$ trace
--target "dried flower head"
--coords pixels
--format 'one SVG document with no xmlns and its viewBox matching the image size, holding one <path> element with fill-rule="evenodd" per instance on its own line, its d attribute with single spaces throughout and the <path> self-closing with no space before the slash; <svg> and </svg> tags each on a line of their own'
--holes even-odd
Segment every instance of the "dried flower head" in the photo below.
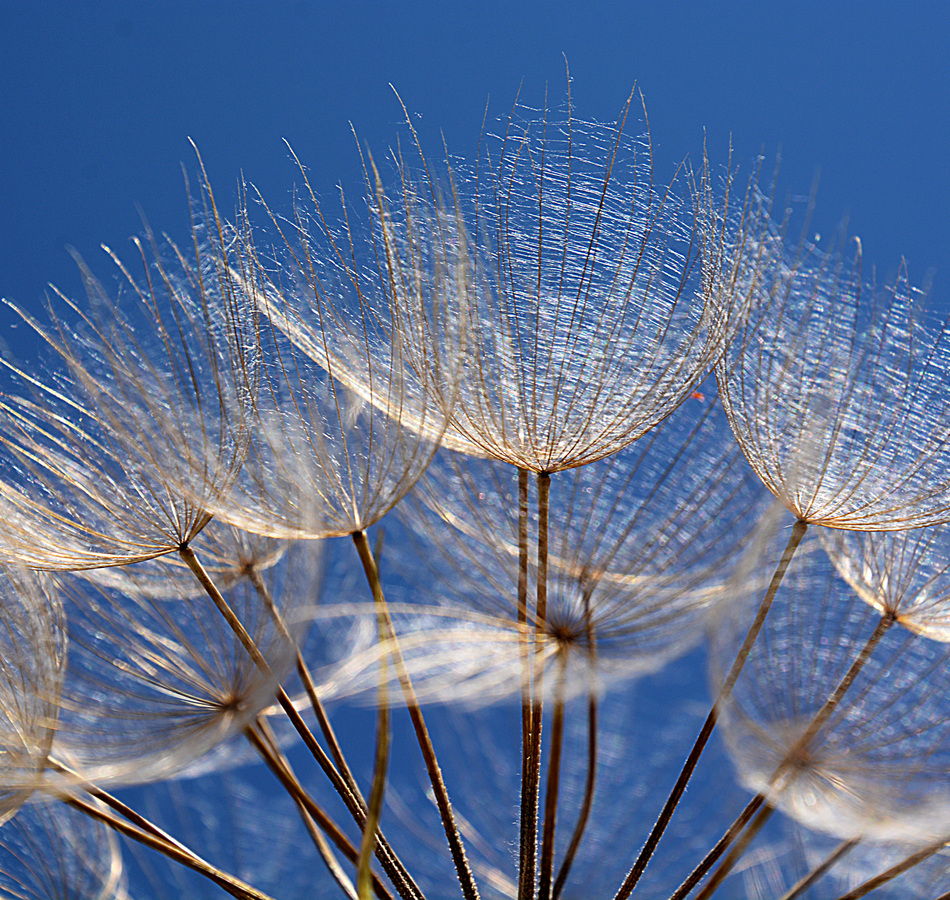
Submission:
<svg viewBox="0 0 950 900">
<path fill-rule="evenodd" d="M 241 480 L 214 508 L 220 515 L 250 531 L 281 537 L 321 537 L 362 531 L 389 511 L 408 491 L 427 466 L 445 430 L 464 358 L 460 306 L 467 301 L 469 264 L 465 230 L 456 208 L 414 187 L 403 168 L 398 202 L 388 199 L 375 167 L 367 173 L 369 220 L 364 230 L 344 202 L 343 225 L 332 226 L 307 182 L 310 205 L 296 204 L 290 223 L 270 214 L 278 235 L 278 248 L 269 264 L 255 248 L 253 281 L 241 280 L 272 327 L 262 335 L 267 379 L 256 406 L 256 430 Z"/>
<path fill-rule="evenodd" d="M 744 250 L 757 258 L 739 289 L 753 297 L 755 310 L 716 368 L 723 403 L 739 444 L 763 482 L 801 522 L 855 530 L 902 530 L 950 520 L 950 414 L 945 392 L 950 333 L 917 320 L 916 297 L 903 267 L 894 282 L 881 288 L 863 283 L 859 241 L 846 253 L 842 247 L 824 253 L 810 245 L 790 261 L 777 237 L 764 249 L 763 242 L 749 241 Z"/>
<path fill-rule="evenodd" d="M 486 136 L 471 184 L 459 190 L 473 192 L 474 299 L 466 308 L 471 357 L 445 447 L 507 462 L 529 471 L 549 473 L 579 466 L 609 455 L 647 432 L 686 399 L 717 359 L 741 316 L 736 294 L 710 292 L 705 272 L 718 248 L 705 181 L 698 186 L 686 163 L 678 167 L 671 184 L 656 186 L 649 134 L 633 140 L 625 133 L 632 93 L 613 127 L 576 121 L 569 101 L 563 118 L 517 108 L 498 136 Z"/>
<path fill-rule="evenodd" d="M 758 485 L 734 442 L 715 396 L 696 395 L 654 431 L 613 456 L 563 474 L 552 485 L 549 521 L 548 597 L 543 629 L 545 651 L 553 667 L 562 656 L 569 660 L 566 673 L 570 694 L 616 678 L 654 671 L 698 641 L 709 615 L 729 596 L 728 581 L 731 568 L 769 496 Z M 520 681 L 518 633 L 537 626 L 530 611 L 524 623 L 518 616 L 518 476 L 509 465 L 442 452 L 424 476 L 402 516 L 419 546 L 416 560 L 403 556 L 409 584 L 432 586 L 410 591 L 416 602 L 444 605 L 441 617 L 426 608 L 403 610 L 404 640 L 415 643 L 419 666 L 433 665 L 425 680 L 429 689 L 443 696 L 469 695 L 482 702 L 518 688 Z M 532 553 L 530 577 L 537 578 L 537 562 Z M 451 628 L 452 611 L 462 621 Z M 446 653 L 444 664 L 436 646 Z"/>
<path fill-rule="evenodd" d="M 167 259 L 150 233 L 148 250 L 136 240 L 145 275 L 141 284 L 109 250 L 122 276 L 123 290 L 113 299 L 80 260 L 90 306 L 84 310 L 60 294 L 68 310 L 80 320 L 74 333 L 59 323 L 52 331 L 21 313 L 52 348 L 64 369 L 44 380 L 19 370 L 13 370 L 31 396 L 7 397 L 0 403 L 5 461 L 0 497 L 10 554 L 35 568 L 66 569 L 119 565 L 161 555 L 188 543 L 208 523 L 212 502 L 230 485 L 242 465 L 248 438 L 247 414 L 255 388 L 255 316 L 232 273 L 243 265 L 231 234 L 220 221 L 207 180 L 202 180 L 202 206 L 195 211 L 193 257 L 172 245 Z"/>
</svg>

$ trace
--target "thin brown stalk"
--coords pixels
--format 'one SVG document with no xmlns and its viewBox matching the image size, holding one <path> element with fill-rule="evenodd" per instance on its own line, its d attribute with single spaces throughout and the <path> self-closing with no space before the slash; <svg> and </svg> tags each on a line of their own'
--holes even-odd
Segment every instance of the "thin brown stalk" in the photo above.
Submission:
<svg viewBox="0 0 950 900">
<path fill-rule="evenodd" d="M 373 776 L 365 826 L 363 832 L 357 864 L 357 889 L 359 900 L 370 900 L 372 889 L 371 874 L 371 860 L 376 843 L 376 834 L 382 811 L 389 754 L 390 733 L 389 718 L 389 702 L 387 688 L 387 660 L 383 656 L 379 662 L 378 704 Z M 390 635 L 384 615 L 381 610 L 378 614 L 378 641 L 384 647 Z"/>
<path fill-rule="evenodd" d="M 808 527 L 806 522 L 797 520 L 765 595 L 734 662 L 689 754 L 671 793 L 664 806 L 634 865 L 615 896 L 615 900 L 627 900 L 646 868 L 671 819 L 715 727 L 719 709 L 730 696 L 755 641 L 761 629 L 787 569 Z"/>
<path fill-rule="evenodd" d="M 357 530 L 352 535 L 372 593 L 381 624 L 384 629 L 386 644 L 404 695 L 406 705 L 424 760 L 450 850 L 465 900 L 478 900 L 479 896 L 452 811 L 451 805 L 431 739 L 397 641 L 395 631 L 385 598 L 374 558 L 365 533 Z"/>
<path fill-rule="evenodd" d="M 765 805 L 720 865 L 698 896 L 695 900 L 709 900 L 731 871 L 733 867 L 774 812 L 774 807 Z"/>
<path fill-rule="evenodd" d="M 759 811 L 764 802 L 764 796 L 760 794 L 753 798 L 701 862 L 671 896 L 669 900 L 683 900 L 697 886 L 735 840 L 755 814 Z"/>
<path fill-rule="evenodd" d="M 358 858 L 358 851 L 351 841 L 333 820 L 316 802 L 300 783 L 286 759 L 277 746 L 264 722 L 260 722 L 254 726 L 245 730 L 245 735 L 288 793 L 294 800 L 329 838 L 349 862 L 355 866 Z M 387 854 L 388 846 L 381 843 L 377 848 L 377 856 L 383 868 L 396 886 L 401 896 L 407 898 L 416 898 L 416 894 L 400 890 L 401 879 L 391 856 Z M 380 900 L 392 900 L 392 895 L 374 874 L 374 889 Z"/>
<path fill-rule="evenodd" d="M 552 898 L 556 900 L 560 897 L 587 826 L 593 802 L 596 782 L 598 700 L 592 689 L 588 702 L 588 766 L 584 797 L 579 818 L 553 887 Z"/>
<path fill-rule="evenodd" d="M 795 900 L 806 890 L 817 881 L 844 856 L 859 843 L 859 839 L 855 838 L 844 841 L 821 863 L 802 878 L 783 895 L 779 900 Z"/>
<path fill-rule="evenodd" d="M 567 658 L 566 651 L 560 654 L 556 693 L 551 728 L 551 738 L 550 757 L 548 765 L 541 850 L 538 896 L 539 900 L 550 900 L 554 861 L 554 842 L 559 791 L 560 769 L 563 747 L 564 713 L 564 687 Z"/>
<path fill-rule="evenodd" d="M 275 681 L 275 695 L 281 707 L 347 807 L 361 831 L 365 824 L 365 809 L 361 802 L 351 791 L 296 709 L 293 703 L 276 679 L 269 665 L 257 646 L 214 583 L 188 544 L 179 547 L 179 553 L 262 673 Z M 408 895 L 423 900 L 423 894 L 407 875 L 399 880 L 405 882 Z M 397 860 L 386 842 L 387 853 Z M 405 873 L 405 868 L 397 861 L 399 870 Z"/>
<path fill-rule="evenodd" d="M 736 840 L 749 818 L 748 814 L 753 805 L 757 808 L 765 802 L 767 795 L 787 771 L 790 763 L 799 757 L 836 709 L 870 657 L 874 649 L 896 620 L 890 612 L 883 616 L 844 676 L 770 778 L 767 789 L 759 792 L 703 861 L 670 899 L 681 900 L 695 887 L 725 850 Z M 705 900 L 726 875 L 761 825 L 753 824 L 696 900 Z M 759 815 L 767 818 L 775 808 L 769 804 Z"/>
<path fill-rule="evenodd" d="M 206 877 L 238 900 L 273 900 L 269 896 L 214 866 L 184 847 L 179 842 L 166 840 L 158 836 L 159 829 L 155 826 L 148 830 L 143 829 L 76 797 L 62 800 L 68 805 L 131 839 L 136 841 L 164 855 L 170 859 Z"/>
<path fill-rule="evenodd" d="M 545 637 L 547 594 L 548 542 L 550 488 L 550 474 L 543 472 L 537 475 L 538 496 L 537 581 L 536 587 L 534 669 L 531 690 L 530 730 L 527 757 L 527 778 L 522 783 L 521 817 L 522 863 L 519 873 L 519 900 L 529 900 L 534 896 L 537 860 L 537 839 L 539 812 L 542 728 L 543 724 L 543 650 Z"/>
<path fill-rule="evenodd" d="M 310 669 L 298 647 L 296 654 L 296 670 L 302 682 L 321 731 L 326 741 L 336 766 L 353 795 L 358 798 L 361 804 L 366 805 L 356 781 L 352 774 L 325 709 L 317 693 Z M 292 639 L 283 617 L 274 603 L 270 593 L 257 567 L 252 567 L 247 574 L 255 590 L 267 607 L 283 637 L 288 641 Z"/>
<path fill-rule="evenodd" d="M 950 840 L 942 839 L 912 854 L 893 866 L 863 883 L 844 895 L 839 896 L 836 900 L 859 900 L 876 889 L 883 886 L 896 878 L 900 875 L 923 862 L 950 845 Z M 949 896 L 945 893 L 936 900 L 943 900 Z"/>
<path fill-rule="evenodd" d="M 519 467 L 519 514 L 518 533 L 519 557 L 517 611 L 520 634 L 520 646 L 522 689 L 521 706 L 522 731 L 521 750 L 521 785 L 528 785 L 530 773 L 532 730 L 532 701 L 530 649 L 527 628 L 528 615 L 527 595 L 529 559 L 528 546 L 528 507 L 529 471 Z M 528 846 L 526 798 L 522 790 L 519 847 L 519 881 L 518 900 L 526 900 L 527 888 L 524 887 L 522 878 L 527 866 L 526 855 Z"/>
</svg>

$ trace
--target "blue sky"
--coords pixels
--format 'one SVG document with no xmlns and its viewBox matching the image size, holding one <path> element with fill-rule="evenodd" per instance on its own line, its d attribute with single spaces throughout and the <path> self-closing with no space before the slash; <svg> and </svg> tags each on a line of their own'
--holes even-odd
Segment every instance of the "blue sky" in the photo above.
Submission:
<svg viewBox="0 0 950 900">
<path fill-rule="evenodd" d="M 473 158 L 487 105 L 490 119 L 506 114 L 520 89 L 523 102 L 540 106 L 546 87 L 553 106 L 563 101 L 568 59 L 575 112 L 582 120 L 613 121 L 635 82 L 643 92 L 650 117 L 657 172 L 668 176 L 687 154 L 697 164 L 705 141 L 714 166 L 725 165 L 731 140 L 734 161 L 747 171 L 762 152 L 769 163 L 781 149 L 780 196 L 807 196 L 819 175 L 814 230 L 829 235 L 847 215 L 850 232 L 862 236 L 865 258 L 886 280 L 906 257 L 912 282 L 933 278 L 933 303 L 950 308 L 950 4 L 893 2 L 615 2 L 412 0 L 355 3 L 276 0 L 171 0 L 0 2 L 0 296 L 39 312 L 49 281 L 74 298 L 82 293 L 79 274 L 65 247 L 74 246 L 108 285 L 115 269 L 98 247 L 104 242 L 132 261 L 129 238 L 142 232 L 141 210 L 155 230 L 187 242 L 188 217 L 181 165 L 194 177 L 196 163 L 188 138 L 198 143 L 223 210 L 232 210 L 241 176 L 253 183 L 273 205 L 286 210 L 298 175 L 282 140 L 290 141 L 320 195 L 330 197 L 341 182 L 353 194 L 362 184 L 355 137 L 381 157 L 404 131 L 396 87 L 427 147 Z M 11 311 L 0 308 L 0 341 L 28 359 L 32 349 Z"/>
<path fill-rule="evenodd" d="M 0 295 L 30 308 L 41 302 L 48 281 L 74 296 L 82 291 L 77 271 L 64 248 L 73 244 L 104 278 L 110 266 L 97 248 L 101 241 L 128 255 L 128 237 L 142 232 L 138 204 L 154 228 L 182 240 L 188 227 L 180 163 L 195 172 L 188 136 L 198 143 L 224 208 L 231 208 L 241 173 L 277 205 L 287 204 L 296 175 L 281 139 L 290 140 L 322 194 L 330 195 L 337 183 L 358 187 L 358 162 L 351 127 L 378 156 L 395 143 L 402 114 L 389 83 L 397 87 L 429 146 L 438 148 L 441 133 L 454 154 L 474 155 L 486 102 L 492 116 L 506 113 L 520 87 L 526 102 L 539 104 L 546 88 L 557 103 L 565 93 L 564 56 L 570 64 L 575 109 L 579 118 L 612 121 L 635 81 L 646 98 L 660 172 L 669 171 L 686 153 L 696 159 L 705 136 L 714 163 L 724 163 L 730 138 L 739 163 L 782 152 L 781 192 L 807 194 L 820 171 L 815 230 L 831 231 L 845 214 L 881 274 L 893 273 L 903 255 L 917 283 L 935 268 L 934 298 L 944 306 L 950 286 L 950 177 L 947 166 L 950 125 L 950 7 L 925 1 L 901 9 L 882 2 L 739 3 L 735 2 L 443 2 L 341 3 L 229 0 L 193 2 L 0 2 L 0 114 L 4 135 L 0 148 Z M 10 314 L 1 312 L 0 335 L 9 328 Z"/>
</svg>

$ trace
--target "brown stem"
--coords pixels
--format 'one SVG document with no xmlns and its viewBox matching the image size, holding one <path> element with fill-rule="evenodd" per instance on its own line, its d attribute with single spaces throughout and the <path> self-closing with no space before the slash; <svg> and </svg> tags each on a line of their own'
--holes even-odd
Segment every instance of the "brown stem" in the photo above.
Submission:
<svg viewBox="0 0 950 900">
<path fill-rule="evenodd" d="M 373 776 L 367 813 L 357 864 L 357 888 L 359 900 L 370 900 L 372 888 L 371 875 L 371 859 L 376 843 L 376 834 L 382 811 L 389 753 L 389 702 L 387 690 L 388 665 L 385 657 L 381 657 L 379 663 L 379 694 Z M 378 641 L 384 647 L 390 635 L 383 612 L 378 611 Z"/>
<path fill-rule="evenodd" d="M 778 784 L 777 795 L 772 797 L 772 804 L 785 787 L 779 783 L 787 772 L 791 762 L 798 759 L 828 720 L 854 682 L 880 641 L 896 620 L 892 613 L 886 613 L 881 619 L 862 649 L 825 703 L 812 719 L 805 731 L 788 752 L 768 781 L 766 789 L 760 791 L 716 846 L 670 899 L 682 900 L 695 886 L 721 854 L 738 836 L 748 819 L 747 812 L 754 805 L 761 805 Z M 718 872 L 699 896 L 697 900 L 705 900 L 728 873 L 729 869 L 739 857 L 764 822 L 758 825 L 754 824 L 731 853 Z M 759 816 L 769 816 L 774 807 L 769 804 Z"/>
<path fill-rule="evenodd" d="M 797 520 L 782 556 L 744 641 L 673 788 L 661 812 L 638 857 L 617 893 L 614 900 L 627 900 L 646 868 L 673 815 L 715 726 L 719 708 L 729 697 L 760 631 L 787 569 L 808 527 L 806 522 Z"/>
<path fill-rule="evenodd" d="M 528 504 L 529 472 L 519 467 L 519 512 L 518 533 L 519 555 L 517 614 L 518 618 L 522 684 L 521 707 L 522 730 L 521 751 L 521 785 L 527 785 L 530 779 L 532 728 L 532 699 L 530 650 L 527 627 L 528 618 L 527 595 L 529 562 L 528 541 Z M 529 844 L 528 835 L 526 799 L 522 791 L 520 823 L 519 852 L 519 877 L 518 900 L 526 900 L 528 890 L 522 879 L 527 867 L 526 855 Z"/>
<path fill-rule="evenodd" d="M 286 759 L 279 750 L 263 724 L 245 729 L 245 735 L 280 782 L 286 791 L 329 838 L 349 862 L 355 866 L 358 858 L 358 851 L 341 829 L 303 788 Z M 380 845 L 377 849 L 377 856 L 382 866 L 399 890 L 400 879 L 398 870 L 394 868 L 393 859 L 386 855 L 386 847 Z M 374 875 L 374 889 L 380 900 L 392 900 L 391 895 L 384 885 Z M 400 890 L 400 897 L 415 898 L 411 892 L 404 893 Z"/>
<path fill-rule="evenodd" d="M 376 566 L 365 532 L 357 530 L 352 536 L 373 595 L 381 625 L 385 632 L 386 644 L 404 695 L 405 701 L 424 760 L 450 850 L 465 900 L 478 900 L 479 896 L 452 811 L 451 805 L 438 762 L 425 721 L 401 653 Z"/>
<path fill-rule="evenodd" d="M 950 846 L 950 839 L 943 839 L 921 849 L 878 875 L 866 881 L 846 894 L 840 896 L 837 900 L 859 900 L 871 892 L 895 879 L 900 875 L 931 857 L 946 847 Z M 944 894 L 936 900 L 943 900 L 949 896 Z"/>
<path fill-rule="evenodd" d="M 531 690 L 530 729 L 527 758 L 526 777 L 522 782 L 521 816 L 522 866 L 519 872 L 519 900 L 529 900 L 534 896 L 537 858 L 537 838 L 539 811 L 542 727 L 543 723 L 543 655 L 546 624 L 550 475 L 543 472 L 537 475 L 538 497 L 537 581 L 536 588 L 534 668 Z"/>
<path fill-rule="evenodd" d="M 842 842 L 824 861 L 801 879 L 780 898 L 780 900 L 795 900 L 806 890 L 817 881 L 834 865 L 855 846 L 859 843 L 859 839 L 853 838 Z"/>
<path fill-rule="evenodd" d="M 320 766 L 343 801 L 361 831 L 365 824 L 365 809 L 360 801 L 351 791 L 304 721 L 285 691 L 277 682 L 275 675 L 258 647 L 231 608 L 188 544 L 179 547 L 179 553 L 240 641 L 260 671 L 275 683 L 275 696 L 306 746 Z M 410 895 L 418 900 L 424 900 L 422 893 L 407 874 L 402 879 Z M 386 843 L 387 851 L 396 860 L 396 856 Z M 398 863 L 398 870 L 405 872 L 405 867 Z M 394 881 L 398 890 L 400 881 Z"/>
<path fill-rule="evenodd" d="M 764 795 L 758 794 L 749 803 L 720 839 L 688 877 L 671 896 L 669 900 L 683 900 L 701 881 L 729 847 L 764 803 Z"/>
<path fill-rule="evenodd" d="M 588 766 L 584 797 L 580 814 L 555 882 L 552 894 L 553 900 L 558 900 L 563 889 L 587 825 L 592 807 L 594 796 L 596 779 L 598 701 L 592 689 L 588 702 Z"/>
<path fill-rule="evenodd" d="M 353 794 L 363 801 L 358 786 L 346 761 L 324 707 L 319 697 L 309 668 L 298 647 L 296 654 L 296 668 L 336 766 Z M 281 633 L 289 641 L 293 641 L 282 615 L 274 603 L 270 593 L 257 568 L 252 567 L 248 574 L 254 588 L 267 607 Z"/>
<path fill-rule="evenodd" d="M 774 807 L 766 804 L 759 812 L 755 819 L 729 853 L 695 900 L 708 900 L 723 882 L 749 845 L 774 812 Z"/>
<path fill-rule="evenodd" d="M 554 860 L 554 844 L 559 788 L 560 768 L 563 744 L 564 716 L 564 699 L 563 695 L 567 660 L 566 651 L 562 651 L 559 661 L 557 687 L 551 727 L 551 743 L 546 785 L 544 818 L 543 822 L 538 894 L 539 900 L 550 900 Z"/>
<path fill-rule="evenodd" d="M 169 841 L 157 836 L 156 832 L 161 833 L 155 826 L 148 830 L 144 830 L 76 797 L 63 798 L 63 802 L 90 817 L 97 820 L 123 835 L 161 853 L 170 859 L 208 878 L 238 900 L 273 900 L 269 896 L 212 865 L 195 854 L 176 841 Z"/>
</svg>

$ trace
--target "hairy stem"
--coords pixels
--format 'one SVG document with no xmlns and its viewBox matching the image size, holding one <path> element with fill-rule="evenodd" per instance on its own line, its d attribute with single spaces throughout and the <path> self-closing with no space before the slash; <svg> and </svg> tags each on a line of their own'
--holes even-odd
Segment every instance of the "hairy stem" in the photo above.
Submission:
<svg viewBox="0 0 950 900">
<path fill-rule="evenodd" d="M 560 654 L 554 709 L 551 727 L 551 739 L 550 758 L 548 766 L 541 850 L 538 896 L 539 900 L 550 900 L 554 861 L 554 843 L 559 790 L 560 768 L 563 745 L 564 715 L 564 687 L 567 660 L 566 651 Z"/>
<path fill-rule="evenodd" d="M 775 811 L 773 806 L 765 805 L 759 812 L 754 820 L 720 865 L 698 896 L 695 900 L 709 900 L 731 871 L 735 864 L 741 857 L 751 842 Z"/>
</svg>

